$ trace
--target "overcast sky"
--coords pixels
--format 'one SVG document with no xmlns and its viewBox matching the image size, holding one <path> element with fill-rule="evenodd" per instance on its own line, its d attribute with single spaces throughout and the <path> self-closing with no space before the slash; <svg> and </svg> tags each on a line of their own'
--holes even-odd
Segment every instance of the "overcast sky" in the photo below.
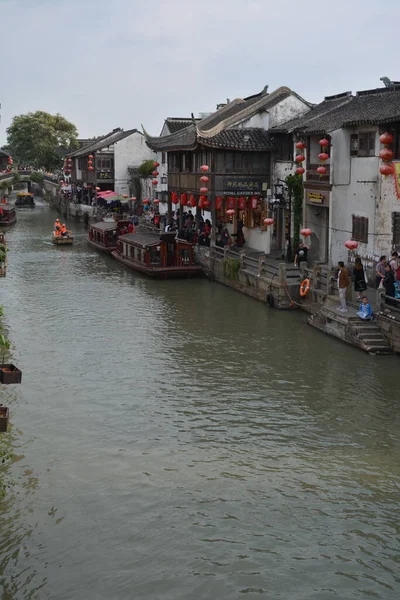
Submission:
<svg viewBox="0 0 400 600">
<path fill-rule="evenodd" d="M 5 143 L 5 131 L 13 116 L 38 109 L 61 114 L 77 125 L 81 137 L 100 135 L 116 127 L 127 129 L 143 125 L 152 135 L 158 135 L 165 116 L 182 116 L 215 110 L 217 103 L 260 92 L 267 83 L 270 91 L 286 84 L 309 101 L 318 102 L 326 95 L 381 86 L 381 75 L 400 81 L 400 66 L 395 47 L 400 19 L 400 0 L 201 0 L 13 0 L 0 0 L 0 99 L 1 105 L 0 144 Z"/>
</svg>

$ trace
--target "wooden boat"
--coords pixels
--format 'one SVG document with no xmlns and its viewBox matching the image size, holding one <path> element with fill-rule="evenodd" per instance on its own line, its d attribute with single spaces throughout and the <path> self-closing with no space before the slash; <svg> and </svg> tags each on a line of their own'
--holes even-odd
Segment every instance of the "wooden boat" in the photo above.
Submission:
<svg viewBox="0 0 400 600">
<path fill-rule="evenodd" d="M 133 269 L 153 277 L 162 278 L 180 278 L 196 276 L 202 274 L 202 267 L 194 262 L 194 248 L 192 243 L 185 240 L 178 239 L 175 233 L 165 233 L 160 235 L 149 233 L 137 233 L 124 235 L 118 238 L 117 249 L 112 252 L 112 256 L 120 262 Z"/>
<path fill-rule="evenodd" d="M 15 207 L 11 207 L 7 205 L 0 205 L 0 228 L 3 227 L 10 226 L 16 223 L 17 220 Z"/>
<path fill-rule="evenodd" d="M 88 234 L 88 243 L 96 249 L 109 254 L 117 248 L 117 240 L 123 229 L 129 225 L 129 221 L 111 221 L 109 222 L 99 222 L 91 225 Z"/>
<path fill-rule="evenodd" d="M 58 245 L 72 245 L 73 243 L 73 236 L 71 235 L 67 237 L 58 236 L 57 237 L 53 231 L 51 240 L 53 244 Z"/>
<path fill-rule="evenodd" d="M 17 198 L 15 204 L 16 207 L 25 208 L 35 208 L 35 206 L 34 197 L 32 193 L 26 192 L 20 192 L 18 193 L 17 194 Z"/>
</svg>

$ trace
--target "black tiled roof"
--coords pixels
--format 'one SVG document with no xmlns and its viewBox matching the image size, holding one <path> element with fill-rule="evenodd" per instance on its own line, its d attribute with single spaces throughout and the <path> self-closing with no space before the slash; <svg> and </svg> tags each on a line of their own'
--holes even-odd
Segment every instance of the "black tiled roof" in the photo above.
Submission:
<svg viewBox="0 0 400 600">
<path fill-rule="evenodd" d="M 314 108 L 303 117 L 287 122 L 275 130 L 311 134 L 321 134 L 345 127 L 367 124 L 378 125 L 400 120 L 400 87 L 396 89 L 384 88 L 362 92 L 358 92 L 356 96 L 349 96 L 340 99 L 326 100 Z"/>
<path fill-rule="evenodd" d="M 156 151 L 166 151 L 189 150 L 194 150 L 197 145 L 197 141 L 196 128 L 193 122 L 187 128 L 182 129 L 171 135 L 160 137 L 150 137 L 144 130 L 147 145 L 152 149 Z"/>
<path fill-rule="evenodd" d="M 249 151 L 262 151 L 271 150 L 273 147 L 274 140 L 266 131 L 260 128 L 244 128 L 240 129 L 228 129 L 221 132 L 212 137 L 208 138 L 198 137 L 198 143 L 202 145 L 210 147 Z"/>
<path fill-rule="evenodd" d="M 0 149 L 0 157 L 3 157 L 8 158 L 9 156 L 10 155 Z"/>
<path fill-rule="evenodd" d="M 179 131 L 189 126 L 193 123 L 193 120 L 189 119 L 167 118 L 166 121 L 165 121 L 171 134 Z"/>
<path fill-rule="evenodd" d="M 136 132 L 140 133 L 137 129 L 127 130 L 129 131 L 124 131 L 120 129 L 117 129 L 100 138 L 95 140 L 90 144 L 88 144 L 71 153 L 67 154 L 68 157 L 76 157 L 85 156 L 90 153 L 96 151 L 114 144 L 115 143 Z"/>
</svg>

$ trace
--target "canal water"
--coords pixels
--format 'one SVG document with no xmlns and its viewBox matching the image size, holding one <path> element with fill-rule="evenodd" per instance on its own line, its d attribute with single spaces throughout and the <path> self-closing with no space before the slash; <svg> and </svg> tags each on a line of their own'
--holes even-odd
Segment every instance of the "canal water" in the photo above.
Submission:
<svg viewBox="0 0 400 600">
<path fill-rule="evenodd" d="M 19 210 L 17 225 L 8 233 L 9 263 L 7 277 L 0 281 L 0 292 L 14 349 L 14 361 L 23 371 L 23 385 L 0 389 L 1 401 L 11 407 L 13 459 L 3 472 L 8 491 L 0 504 L 0 588 L 3 600 L 37 599 L 66 600 L 226 600 L 261 598 L 289 600 L 398 599 L 400 595 L 400 563 L 399 358 L 372 357 L 312 330 L 299 312 L 278 312 L 207 279 L 184 281 L 152 281 L 134 273 L 87 246 L 84 225 L 72 225 L 76 241 L 72 248 L 56 248 L 49 243 L 55 213 L 40 205 L 33 212 Z"/>
</svg>

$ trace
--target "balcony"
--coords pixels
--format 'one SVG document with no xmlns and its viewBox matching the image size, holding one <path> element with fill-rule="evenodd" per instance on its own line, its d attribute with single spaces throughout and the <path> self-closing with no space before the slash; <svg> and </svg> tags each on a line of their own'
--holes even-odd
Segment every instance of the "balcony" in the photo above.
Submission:
<svg viewBox="0 0 400 600">
<path fill-rule="evenodd" d="M 318 164 L 308 164 L 306 172 L 306 182 L 324 183 L 329 184 L 330 180 L 330 165 L 328 164 L 323 165 L 327 168 L 327 173 L 321 176 L 317 171 L 318 167 L 322 166 L 322 162 Z"/>
</svg>

